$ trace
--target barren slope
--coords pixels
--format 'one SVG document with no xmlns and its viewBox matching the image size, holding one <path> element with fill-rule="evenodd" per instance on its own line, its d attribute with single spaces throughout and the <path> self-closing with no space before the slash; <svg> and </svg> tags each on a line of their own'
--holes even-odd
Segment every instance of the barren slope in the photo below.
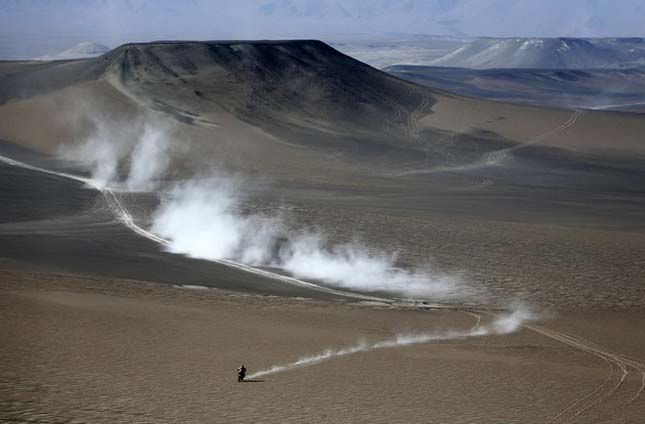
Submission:
<svg viewBox="0 0 645 424">
<path fill-rule="evenodd" d="M 249 422 L 450 422 L 585 423 L 636 422 L 645 409 L 642 321 L 645 308 L 645 218 L 642 118 L 638 116 L 537 108 L 477 100 L 419 87 L 363 65 L 316 41 L 161 43 L 126 45 L 99 59 L 46 64 L 2 63 L 3 104 L 0 108 L 0 171 L 0 372 L 0 420 L 79 422 Z M 240 209 L 287 214 L 283 224 L 295 233 L 302 228 L 321 228 L 332 244 L 361 239 L 370 251 L 399 252 L 396 266 L 427 265 L 433 272 L 464 276 L 463 291 L 482 286 L 486 293 L 471 303 L 463 294 L 443 311 L 424 303 L 385 299 L 356 302 L 356 293 L 321 292 L 230 263 L 196 260 L 162 251 L 167 246 L 145 230 L 158 201 L 156 194 L 91 188 L 78 178 L 78 167 L 31 151 L 55 154 L 60 146 L 90 141 L 97 133 L 114 146 L 153 109 L 175 155 L 166 178 L 190 176 L 212 166 L 242 172 L 252 193 Z M 363 351 L 264 377 L 262 384 L 236 384 L 231 377 L 241 360 L 254 371 L 353 346 L 360 340 L 371 342 L 438 331 L 457 332 L 457 339 Z M 459 335 L 491 325 L 491 315 L 520 301 L 540 311 L 541 323 L 530 322 L 513 334 L 472 338 Z M 76 175 L 48 172 L 54 168 Z"/>
<path fill-rule="evenodd" d="M 108 139 L 117 142 L 122 128 L 154 109 L 169 123 L 174 157 L 168 178 L 190 176 L 212 167 L 241 173 L 252 183 L 271 186 L 249 207 L 270 209 L 282 202 L 289 204 L 294 228 L 321 226 L 333 241 L 351 241 L 354 236 L 385 252 L 398 251 L 402 264 L 436 262 L 438 269 L 458 272 L 465 269 L 503 300 L 530 293 L 542 304 L 584 307 L 603 305 L 640 307 L 642 271 L 635 259 L 642 251 L 644 169 L 643 161 L 645 121 L 638 115 L 540 108 L 473 99 L 416 86 L 353 60 L 318 41 L 262 42 L 166 42 L 125 45 L 98 59 L 45 64 L 3 62 L 5 103 L 0 108 L 0 139 L 54 155 L 60 146 L 83 142 L 94 131 L 97 116 L 111 124 Z M 621 282 L 616 286 L 605 284 L 607 278 Z M 526 234 L 539 241 L 527 243 Z M 133 199 L 134 213 L 138 212 L 137 199 Z M 573 284 L 570 272 L 580 277 Z"/>
</svg>

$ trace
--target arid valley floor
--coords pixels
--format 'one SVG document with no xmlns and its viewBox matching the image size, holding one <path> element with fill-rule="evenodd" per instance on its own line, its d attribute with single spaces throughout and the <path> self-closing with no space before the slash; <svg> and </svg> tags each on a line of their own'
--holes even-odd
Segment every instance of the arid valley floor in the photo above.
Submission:
<svg viewBox="0 0 645 424">
<path fill-rule="evenodd" d="M 477 100 L 414 85 L 346 57 L 319 41 L 281 42 L 171 42 L 124 45 L 99 58 L 73 61 L 0 62 L 0 422 L 215 422 L 642 423 L 645 416 L 645 168 L 644 119 L 640 114 L 543 108 Z M 279 252 L 287 237 L 316 229 L 332 247 L 357 241 L 369 255 L 395 251 L 397 268 L 427 270 L 432 276 L 458 282 L 448 293 L 413 297 L 399 284 L 352 285 L 320 274 L 317 279 L 295 274 L 272 263 L 252 264 L 236 257 L 208 259 L 177 247 L 172 236 L 154 233 L 161 208 L 175 183 L 214 172 L 235 176 L 234 190 L 246 193 L 227 213 L 238 217 L 279 216 L 281 236 L 270 246 Z M 127 187 L 137 166 L 138 138 L 163 127 L 165 165 L 153 188 Z M 243 362 L 251 373 L 304 359 L 305 364 L 235 383 L 235 369 Z M 522 305 L 531 316 L 508 331 L 498 330 L 499 319 Z M 92 148 L 114 156 L 111 168 L 92 155 Z M 112 171 L 109 181 L 97 182 L 106 168 Z M 146 159 L 145 169 L 157 168 Z"/>
</svg>

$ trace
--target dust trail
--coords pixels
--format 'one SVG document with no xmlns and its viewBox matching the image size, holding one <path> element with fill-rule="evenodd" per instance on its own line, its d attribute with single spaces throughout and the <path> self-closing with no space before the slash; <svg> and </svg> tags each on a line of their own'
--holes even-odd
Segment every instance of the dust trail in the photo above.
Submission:
<svg viewBox="0 0 645 424">
<path fill-rule="evenodd" d="M 645 106 L 645 102 L 634 102 L 634 103 L 612 104 L 596 106 L 591 107 L 588 109 L 595 110 L 609 110 L 617 108 L 633 106 Z"/>
<path fill-rule="evenodd" d="M 9 165 L 31 170 L 34 171 L 64 178 L 73 180 L 79 182 L 83 183 L 89 186 L 95 187 L 95 185 L 92 185 L 92 180 L 87 178 L 82 177 L 66 173 L 58 172 L 49 170 L 35 166 L 31 165 L 0 155 L 0 162 L 3 162 Z"/>
<path fill-rule="evenodd" d="M 166 251 L 199 259 L 258 268 L 279 268 L 296 279 L 319 281 L 329 287 L 366 293 L 391 293 L 407 298 L 421 298 L 448 301 L 481 298 L 484 290 L 466 287 L 462 272 L 445 273 L 432 269 L 429 265 L 400 267 L 396 252 L 378 251 L 355 241 L 339 244 L 331 243 L 321 230 L 292 230 L 280 214 L 253 212 L 244 213 L 245 191 L 239 179 L 211 170 L 204 174 L 196 174 L 187 181 L 175 181 L 172 177 L 171 159 L 187 147 L 185 140 L 158 114 L 150 112 L 132 122 L 122 124 L 94 113 L 74 115 L 79 120 L 86 117 L 96 128 L 83 142 L 60 150 L 65 158 L 81 162 L 91 173 L 91 185 L 101 191 L 116 217 L 136 233 L 162 245 Z M 150 191 L 164 186 L 169 185 L 169 190 L 162 192 L 161 201 L 150 217 L 150 225 L 144 229 L 137 225 L 114 192 L 114 186 L 130 191 Z M 417 116 L 428 99 L 424 98 L 421 107 L 412 115 Z M 125 165 L 130 165 L 127 174 L 121 175 Z"/>
<path fill-rule="evenodd" d="M 46 174 L 64 178 L 85 184 L 89 188 L 99 191 L 106 201 L 109 209 L 122 224 L 137 234 L 163 246 L 168 246 L 170 241 L 147 230 L 138 225 L 130 213 L 121 202 L 113 189 L 105 185 L 100 181 L 67 173 L 54 171 L 32 165 L 0 155 L 0 161 L 10 165 Z M 343 297 L 367 301 L 389 302 L 390 299 L 339 290 L 322 286 L 292 277 L 286 276 L 226 259 L 212 260 L 211 261 L 230 267 L 289 284 L 324 292 Z"/>
<path fill-rule="evenodd" d="M 256 267 L 262 266 L 283 269 L 296 278 L 318 281 L 338 289 L 371 293 L 386 292 L 409 298 L 420 298 L 445 300 L 481 297 L 484 290 L 466 285 L 461 273 L 440 273 L 428 265 L 405 268 L 397 266 L 397 254 L 371 249 L 359 242 L 336 244 L 330 242 L 322 232 L 309 230 L 295 231 L 291 230 L 281 215 L 241 212 L 244 196 L 240 183 L 224 175 L 210 174 L 174 184 L 152 216 L 150 232 L 171 242 L 165 247 L 169 252 L 182 254 L 195 258 L 215 261 L 230 260 Z"/>
<path fill-rule="evenodd" d="M 533 314 L 524 308 L 520 307 L 518 309 L 498 317 L 488 325 L 480 325 L 479 316 L 474 315 L 477 321 L 469 330 L 454 330 L 434 333 L 400 334 L 390 339 L 374 342 L 361 341 L 353 345 L 338 349 L 328 349 L 313 355 L 305 356 L 290 363 L 278 365 L 250 374 L 247 378 L 252 379 L 314 365 L 325 361 L 359 353 L 382 349 L 429 343 L 437 341 L 454 340 L 498 334 L 508 334 L 516 331 L 526 322 L 535 318 Z"/>
</svg>

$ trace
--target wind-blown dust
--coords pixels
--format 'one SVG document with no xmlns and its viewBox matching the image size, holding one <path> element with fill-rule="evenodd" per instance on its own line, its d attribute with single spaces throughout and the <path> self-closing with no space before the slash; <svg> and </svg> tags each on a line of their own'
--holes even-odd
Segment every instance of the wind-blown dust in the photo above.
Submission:
<svg viewBox="0 0 645 424">
<path fill-rule="evenodd" d="M 89 169 L 96 186 L 116 185 L 128 191 L 148 191 L 158 188 L 162 189 L 162 201 L 151 217 L 150 232 L 167 240 L 164 247 L 171 252 L 207 260 L 229 260 L 248 265 L 279 268 L 299 279 L 309 279 L 322 282 L 331 287 L 368 292 L 386 292 L 406 297 L 440 299 L 463 299 L 465 294 L 473 295 L 472 287 L 466 288 L 460 275 L 447 275 L 425 266 L 405 269 L 398 265 L 396 253 L 376 252 L 358 242 L 337 245 L 329 242 L 322 231 L 296 231 L 289 229 L 282 216 L 256 213 L 242 213 L 245 198 L 244 181 L 214 171 L 164 187 L 160 182 L 168 174 L 171 161 L 179 143 L 173 139 L 174 129 L 156 113 L 149 113 L 135 120 L 128 125 L 122 122 L 111 122 L 89 110 L 85 120 L 93 123 L 93 130 L 82 145 L 63 149 L 61 153 L 65 158 L 79 161 Z"/>
<path fill-rule="evenodd" d="M 509 334 L 518 330 L 525 322 L 535 319 L 535 315 L 523 307 L 519 307 L 513 311 L 499 316 L 487 325 L 479 325 L 479 321 L 475 326 L 467 330 L 456 330 L 432 333 L 400 334 L 391 339 L 375 342 L 361 341 L 354 345 L 338 349 L 327 349 L 317 354 L 305 356 L 293 362 L 281 365 L 277 365 L 251 374 L 247 378 L 252 379 L 314 365 L 329 360 L 349 355 L 381 349 L 400 347 L 409 345 L 430 343 L 436 341 L 452 340 L 491 335 Z"/>
<path fill-rule="evenodd" d="M 197 258 L 211 260 L 229 259 L 256 266 L 268 266 L 284 269 L 297 278 L 312 279 L 323 282 L 333 287 L 368 292 L 384 291 L 408 297 L 445 298 L 456 298 L 464 293 L 461 280 L 458 276 L 440 274 L 427 269 L 406 270 L 396 266 L 396 254 L 368 253 L 368 249 L 358 243 L 334 245 L 325 242 L 325 237 L 317 232 L 291 232 L 279 217 L 259 214 L 241 214 L 241 185 L 225 177 L 219 176 L 194 180 L 176 185 L 153 215 L 151 231 L 171 241 L 168 250 Z"/>
<path fill-rule="evenodd" d="M 123 184 L 128 190 L 135 191 L 151 190 L 157 187 L 159 181 L 167 171 L 172 155 L 180 145 L 174 138 L 172 126 L 159 113 L 149 112 L 132 120 L 125 121 L 107 117 L 93 110 L 91 105 L 82 104 L 88 110 L 78 112 L 69 124 L 81 126 L 80 121 L 90 128 L 89 133 L 80 143 L 61 146 L 58 155 L 67 160 L 76 161 L 89 170 L 96 185 L 102 187 L 116 183 Z M 122 182 L 119 174 L 122 168 L 127 168 L 127 178 Z"/>
</svg>

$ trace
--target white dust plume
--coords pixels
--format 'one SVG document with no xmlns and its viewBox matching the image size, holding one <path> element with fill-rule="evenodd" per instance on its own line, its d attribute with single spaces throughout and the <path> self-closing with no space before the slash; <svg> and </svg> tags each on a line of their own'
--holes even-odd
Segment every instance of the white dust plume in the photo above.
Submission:
<svg viewBox="0 0 645 424">
<path fill-rule="evenodd" d="M 152 232 L 170 240 L 169 250 L 175 253 L 181 253 L 195 258 L 211 260 L 230 259 L 253 265 L 263 264 L 270 260 L 271 248 L 281 227 L 280 221 L 272 217 L 257 215 L 244 216 L 239 211 L 238 185 L 230 180 L 215 177 L 181 183 L 169 192 L 169 196 L 153 215 Z"/>
<path fill-rule="evenodd" d="M 357 243 L 329 246 L 320 234 L 305 234 L 293 239 L 281 252 L 280 258 L 282 267 L 297 277 L 319 280 L 339 288 L 352 289 L 369 292 L 379 291 L 392 292 L 409 297 L 422 297 L 443 298 L 455 293 L 460 285 L 459 277 L 434 273 L 426 269 L 408 270 L 396 267 L 396 254 L 369 253 L 365 247 Z"/>
<path fill-rule="evenodd" d="M 168 167 L 172 152 L 178 144 L 172 140 L 173 132 L 168 120 L 158 113 L 150 112 L 132 119 L 120 119 L 112 118 L 93 110 L 91 106 L 86 106 L 87 110 L 75 117 L 76 126 L 81 122 L 88 128 L 88 134 L 78 143 L 62 146 L 58 154 L 64 159 L 74 161 L 89 171 L 94 184 L 99 187 L 105 187 L 110 184 L 123 184 L 128 190 L 139 191 L 154 189 Z M 128 171 L 124 179 L 119 176 L 121 168 L 127 168 Z"/>
<path fill-rule="evenodd" d="M 170 240 L 168 249 L 175 253 L 181 253 L 191 257 L 210 260 L 231 260 L 255 266 L 267 266 L 284 269 L 297 278 L 314 279 L 333 287 L 368 292 L 386 292 L 409 297 L 439 298 L 443 299 L 463 295 L 463 289 L 460 278 L 456 276 L 441 275 L 428 269 L 405 270 L 396 266 L 396 256 L 383 253 L 369 253 L 366 248 L 357 243 L 338 245 L 327 243 L 322 235 L 311 233 L 291 233 L 279 217 L 257 214 L 245 214 L 241 212 L 242 197 L 240 184 L 221 176 L 194 180 L 178 184 L 171 190 L 153 215 L 151 232 Z"/>
<path fill-rule="evenodd" d="M 196 177 L 186 182 L 180 182 L 165 192 L 161 204 L 152 216 L 151 232 L 168 240 L 168 250 L 196 258 L 211 260 L 229 260 L 248 265 L 281 268 L 297 278 L 315 280 L 332 287 L 365 292 L 385 292 L 406 297 L 440 299 L 463 298 L 466 291 L 459 276 L 441 274 L 428 268 L 404 269 L 398 266 L 396 255 L 383 252 L 375 252 L 358 243 L 335 245 L 327 241 L 323 235 L 316 233 L 296 233 L 289 231 L 281 217 L 241 212 L 244 199 L 241 181 L 222 175 L 203 178 Z M 181 143 L 177 138 L 170 119 L 163 114 L 148 112 L 134 119 L 108 117 L 87 107 L 83 120 L 90 123 L 88 134 L 82 144 L 62 150 L 64 158 L 80 161 L 89 169 L 95 186 L 117 185 L 130 191 L 152 190 L 160 186 L 160 181 L 170 170 L 170 162 Z"/>
<path fill-rule="evenodd" d="M 431 333 L 401 334 L 387 340 L 372 342 L 361 341 L 351 346 L 338 349 L 327 349 L 319 353 L 302 357 L 293 362 L 275 366 L 250 374 L 248 378 L 253 379 L 318 364 L 325 361 L 353 354 L 381 349 L 399 347 L 417 344 L 422 344 L 440 341 L 462 339 L 472 337 L 480 337 L 488 335 L 498 335 L 507 334 L 517 331 L 524 323 L 535 319 L 536 315 L 524 307 L 520 307 L 511 312 L 498 316 L 489 325 L 479 325 L 467 330 L 456 330 Z"/>
<path fill-rule="evenodd" d="M 130 156 L 130 165 L 126 185 L 129 190 L 151 190 L 155 188 L 159 179 L 169 166 L 172 143 L 169 136 L 170 130 L 167 123 L 160 122 L 159 120 L 154 121 L 146 120 L 143 125 L 143 129 L 136 142 Z"/>
</svg>

